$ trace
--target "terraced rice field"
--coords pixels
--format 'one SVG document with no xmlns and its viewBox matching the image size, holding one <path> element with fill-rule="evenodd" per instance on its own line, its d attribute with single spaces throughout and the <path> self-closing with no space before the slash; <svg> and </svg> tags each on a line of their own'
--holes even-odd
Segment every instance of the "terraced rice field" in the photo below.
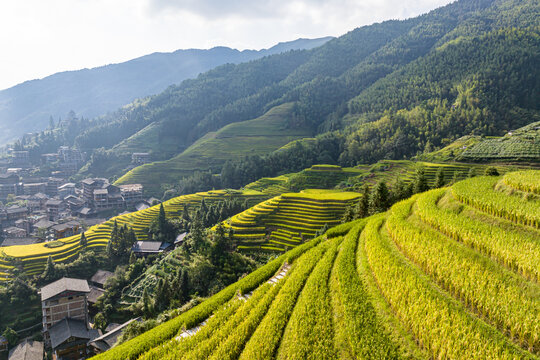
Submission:
<svg viewBox="0 0 540 360">
<path fill-rule="evenodd" d="M 65 243 L 62 247 L 50 248 L 45 247 L 43 243 L 37 244 L 5 247 L 1 249 L 0 258 L 0 281 L 9 277 L 9 272 L 12 267 L 10 257 L 22 260 L 25 272 L 29 275 L 41 273 L 44 269 L 48 257 L 52 256 L 56 262 L 65 262 L 77 257 L 80 250 L 80 234 L 60 240 Z M 88 243 L 88 248 L 102 252 L 106 247 L 115 221 L 121 226 L 126 225 L 133 228 L 138 240 L 146 240 L 148 227 L 152 220 L 158 216 L 159 210 L 159 205 L 147 209 L 114 217 L 103 223 L 92 227 L 85 232 Z M 253 190 L 240 191 L 232 190 L 216 190 L 177 197 L 163 203 L 167 217 L 180 217 L 185 204 L 188 208 L 198 207 L 203 197 L 208 204 L 215 202 L 233 198 L 247 199 L 252 204 L 256 204 L 268 197 L 263 194 Z"/>
<path fill-rule="evenodd" d="M 534 196 L 524 196 L 521 191 L 528 188 L 527 179 L 532 175 L 540 176 L 538 172 L 522 176 L 496 177 L 477 177 L 460 182 L 451 187 L 428 191 L 396 204 L 387 212 L 340 226 L 286 253 L 185 313 L 95 358 L 99 360 L 110 359 L 331 359 L 352 358 L 375 359 L 537 359 L 540 354 L 540 200 Z M 513 194 L 500 192 L 500 183 L 509 183 L 522 190 Z M 187 335 L 185 329 L 198 329 Z"/>
<path fill-rule="evenodd" d="M 360 194 L 352 192 L 338 192 L 330 190 L 305 190 L 299 193 L 286 193 L 263 202 L 239 214 L 224 222 L 224 227 L 234 229 L 234 238 L 240 250 L 284 251 L 294 247 L 314 237 L 317 231 L 326 225 L 331 226 L 339 224 L 341 217 L 348 206 L 359 198 Z"/>
</svg>

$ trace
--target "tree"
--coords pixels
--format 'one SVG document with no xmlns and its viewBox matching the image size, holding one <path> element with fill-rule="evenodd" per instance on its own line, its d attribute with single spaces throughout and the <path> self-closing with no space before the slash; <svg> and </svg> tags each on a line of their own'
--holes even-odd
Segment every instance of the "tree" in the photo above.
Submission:
<svg viewBox="0 0 540 360">
<path fill-rule="evenodd" d="M 43 280 L 48 281 L 53 281 L 56 279 L 57 275 L 56 265 L 55 265 L 54 261 L 50 255 L 47 260 L 47 263 L 44 271 L 42 276 Z"/>
<path fill-rule="evenodd" d="M 155 305 L 157 312 L 161 312 L 167 308 L 169 304 L 171 295 L 170 289 L 168 281 L 164 280 L 165 279 L 160 278 L 157 285 L 155 295 Z"/>
<path fill-rule="evenodd" d="M 475 169 L 471 167 L 468 172 L 468 176 L 466 177 L 471 178 L 472 178 L 476 176 Z"/>
<path fill-rule="evenodd" d="M 145 286 L 143 293 L 142 302 L 143 300 L 143 312 L 145 317 L 150 317 L 152 314 L 152 307 L 151 300 L 147 289 Z"/>
<path fill-rule="evenodd" d="M 210 260 L 213 265 L 220 266 L 222 265 L 224 257 L 231 249 L 229 244 L 229 240 L 225 233 L 225 230 L 222 223 L 218 223 L 217 227 L 215 232 L 213 241 L 210 247 Z"/>
<path fill-rule="evenodd" d="M 5 337 L 8 342 L 9 346 L 12 347 L 16 345 L 19 337 L 17 333 L 12 328 L 8 327 L 7 327 L 3 333 L 2 335 Z"/>
<path fill-rule="evenodd" d="M 369 204 L 369 210 L 371 214 L 373 214 L 386 211 L 390 205 L 390 197 L 389 191 L 384 181 L 379 181 L 372 192 Z"/>
<path fill-rule="evenodd" d="M 186 240 L 185 243 L 190 248 L 192 252 L 196 253 L 200 253 L 203 251 L 205 242 L 205 230 L 201 221 L 200 216 L 195 216 L 190 226 L 189 239 Z"/>
<path fill-rule="evenodd" d="M 189 275 L 187 271 L 186 270 L 182 270 L 179 281 L 179 290 L 180 294 L 179 299 L 183 302 L 185 302 L 189 300 Z"/>
<path fill-rule="evenodd" d="M 500 174 L 496 168 L 494 167 L 487 167 L 484 173 L 485 176 L 499 176 Z"/>
<path fill-rule="evenodd" d="M 394 202 L 396 202 L 407 198 L 411 196 L 411 191 L 409 186 L 400 178 L 394 183 L 394 184 L 392 188 L 392 197 Z"/>
<path fill-rule="evenodd" d="M 81 247 L 85 248 L 87 245 L 87 240 L 84 232 L 82 233 L 81 234 L 80 240 L 79 242 Z"/>
<path fill-rule="evenodd" d="M 459 181 L 459 173 L 456 171 L 454 171 L 452 181 L 451 180 L 452 184 L 453 184 Z"/>
<path fill-rule="evenodd" d="M 158 222 L 159 230 L 162 231 L 166 228 L 167 224 L 167 220 L 165 211 L 162 203 L 161 202 L 160 206 L 158 218 Z"/>
<path fill-rule="evenodd" d="M 323 235 L 328 231 L 329 227 L 328 223 L 325 223 L 323 227 L 318 230 L 317 231 L 315 235 L 317 237 Z"/>
<path fill-rule="evenodd" d="M 355 212 L 355 218 L 363 218 L 369 215 L 369 206 L 370 190 L 369 185 L 365 184 L 362 191 L 362 195 L 359 202 L 358 201 L 357 206 Z"/>
<path fill-rule="evenodd" d="M 429 186 L 427 182 L 427 178 L 426 178 L 424 169 L 421 167 L 417 169 L 414 184 L 413 192 L 415 193 L 419 193 L 427 191 L 429 188 Z"/>
<path fill-rule="evenodd" d="M 98 312 L 94 318 L 94 326 L 93 324 L 94 329 L 98 329 L 102 331 L 103 332 L 105 331 L 107 324 L 106 320 L 103 314 L 100 312 L 99 314 Z"/>
<path fill-rule="evenodd" d="M 445 181 L 443 169 L 442 167 L 439 167 L 437 171 L 435 179 L 434 188 L 440 188 L 444 186 L 445 185 Z"/>
<path fill-rule="evenodd" d="M 355 216 L 355 213 L 352 205 L 349 205 L 343 215 L 341 221 L 341 223 L 345 223 L 349 222 L 353 220 Z"/>
<path fill-rule="evenodd" d="M 187 224 L 191 221 L 191 219 L 189 213 L 188 208 L 186 204 L 184 204 L 182 214 L 182 219 L 186 225 Z"/>
</svg>

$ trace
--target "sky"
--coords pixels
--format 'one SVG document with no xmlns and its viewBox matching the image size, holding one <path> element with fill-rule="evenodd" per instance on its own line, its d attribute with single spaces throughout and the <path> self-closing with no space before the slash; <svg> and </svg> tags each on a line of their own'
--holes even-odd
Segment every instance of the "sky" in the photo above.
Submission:
<svg viewBox="0 0 540 360">
<path fill-rule="evenodd" d="M 445 0 L 208 0 L 0 0 L 0 89 L 4 89 L 24 81 L 43 77 L 57 72 L 92 67 L 121 62 L 154 52 L 168 52 L 180 49 L 194 48 L 205 49 L 217 46 L 227 46 L 241 50 L 268 48 L 279 42 L 302 38 L 313 38 L 327 36 L 339 36 L 357 27 L 391 19 L 402 19 L 416 16 L 452 1 Z"/>
</svg>

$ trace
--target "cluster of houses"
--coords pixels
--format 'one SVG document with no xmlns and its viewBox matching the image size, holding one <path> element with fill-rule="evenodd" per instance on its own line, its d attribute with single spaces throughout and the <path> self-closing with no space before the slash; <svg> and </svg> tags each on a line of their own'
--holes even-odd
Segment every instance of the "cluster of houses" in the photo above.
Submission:
<svg viewBox="0 0 540 360">
<path fill-rule="evenodd" d="M 9 351 L 8 360 L 43 360 L 47 349 L 51 351 L 53 360 L 61 360 L 84 359 L 108 350 L 115 345 L 124 328 L 134 321 L 140 321 L 139 317 L 122 324 L 111 324 L 103 331 L 92 328 L 91 317 L 95 312 L 94 306 L 98 298 L 104 291 L 104 284 L 114 273 L 102 270 L 98 270 L 94 276 L 88 281 L 83 279 L 63 278 L 43 287 L 40 291 L 42 310 L 42 327 L 43 341 L 37 341 L 25 340 Z M 0 337 L 0 352 L 7 349 L 7 341 Z"/>
<path fill-rule="evenodd" d="M 40 154 L 40 166 L 36 165 L 35 153 L 32 157 L 29 151 L 8 149 L 8 156 L 0 159 L 0 246 L 22 245 L 55 240 L 79 233 L 82 228 L 103 222 L 104 212 L 111 209 L 142 210 L 154 204 L 157 199 L 143 199 L 143 185 L 133 184 L 116 186 L 101 178 L 87 178 L 78 183 L 68 182 L 68 177 L 76 173 L 85 162 L 86 155 L 80 150 L 61 145 L 55 153 Z M 150 161 L 150 153 L 132 153 L 132 167 L 144 164 Z M 51 176 L 35 177 L 36 173 L 47 173 Z M 76 116 L 72 113 L 69 118 Z"/>
<path fill-rule="evenodd" d="M 55 240 L 79 233 L 83 227 L 97 224 L 106 220 L 99 216 L 105 211 L 112 209 L 140 210 L 151 206 L 157 199 L 143 199 L 143 187 L 139 184 L 133 184 L 116 186 L 109 183 L 107 179 L 99 178 L 90 178 L 82 180 L 79 184 L 67 182 L 60 178 L 50 178 L 24 179 L 14 173 L 0 173 L 0 223 L 2 227 L 4 241 L 0 246 L 20 245 Z"/>
<path fill-rule="evenodd" d="M 86 154 L 77 149 L 74 149 L 67 146 L 60 146 L 56 153 L 51 153 L 41 154 L 39 167 L 47 167 L 53 176 L 58 177 L 67 177 L 75 174 L 84 164 L 86 160 Z M 38 168 L 32 161 L 29 150 L 21 150 L 7 149 L 8 156 L 0 160 L 0 171 L 24 174 L 30 173 Z"/>
</svg>

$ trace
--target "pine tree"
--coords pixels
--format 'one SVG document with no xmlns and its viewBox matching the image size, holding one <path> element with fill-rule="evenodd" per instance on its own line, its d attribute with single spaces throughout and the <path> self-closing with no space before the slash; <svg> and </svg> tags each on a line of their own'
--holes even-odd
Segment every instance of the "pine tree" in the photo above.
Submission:
<svg viewBox="0 0 540 360">
<path fill-rule="evenodd" d="M 137 259 L 135 253 L 133 252 L 131 252 L 129 260 L 129 264 L 133 264 L 135 263 Z"/>
<path fill-rule="evenodd" d="M 183 303 L 189 300 L 189 279 L 187 270 L 182 270 L 179 283 L 180 299 Z"/>
<path fill-rule="evenodd" d="M 353 205 L 349 205 L 343 215 L 341 221 L 341 223 L 345 223 L 349 222 L 353 220 L 355 215 L 353 207 Z"/>
<path fill-rule="evenodd" d="M 429 185 L 428 185 L 426 176 L 423 168 L 418 168 L 416 173 L 413 192 L 415 193 L 419 193 L 427 191 L 429 189 Z"/>
<path fill-rule="evenodd" d="M 158 218 L 158 228 L 161 233 L 165 233 L 168 223 L 167 224 L 166 214 L 162 203 L 161 202 L 160 206 Z"/>
<path fill-rule="evenodd" d="M 152 314 L 151 308 L 152 308 L 151 304 L 151 300 L 147 289 L 146 286 L 143 291 L 142 302 L 143 300 L 143 312 L 145 317 L 150 317 Z"/>
<path fill-rule="evenodd" d="M 47 262 L 42 278 L 46 281 L 52 281 L 56 279 L 57 273 L 56 266 L 51 256 L 49 256 L 47 260 Z"/>
<path fill-rule="evenodd" d="M 186 204 L 184 204 L 182 214 L 182 219 L 186 225 L 187 224 L 191 221 L 189 214 L 188 208 Z"/>
<path fill-rule="evenodd" d="M 357 206 L 355 212 L 355 219 L 359 218 L 363 218 L 369 215 L 369 206 L 370 190 L 369 185 L 365 184 L 362 191 L 362 196 L 360 200 L 357 204 Z"/>
<path fill-rule="evenodd" d="M 459 175 L 457 171 L 454 171 L 452 180 L 452 184 L 453 184 L 459 181 Z"/>
<path fill-rule="evenodd" d="M 82 233 L 81 234 L 80 240 L 79 243 L 80 241 L 80 246 L 84 248 L 87 246 L 87 240 L 84 232 Z"/>
<path fill-rule="evenodd" d="M 379 181 L 376 185 L 372 192 L 369 204 L 369 210 L 371 214 L 373 214 L 386 211 L 390 204 L 390 200 L 389 191 L 384 181 Z"/>
<path fill-rule="evenodd" d="M 444 174 L 443 169 L 442 167 L 439 167 L 437 171 L 434 186 L 434 188 L 440 188 L 444 186 L 445 184 Z"/>
<path fill-rule="evenodd" d="M 391 196 L 394 202 L 407 198 L 406 197 L 405 192 L 406 194 L 406 184 L 399 178 L 398 177 L 392 187 Z"/>
</svg>

